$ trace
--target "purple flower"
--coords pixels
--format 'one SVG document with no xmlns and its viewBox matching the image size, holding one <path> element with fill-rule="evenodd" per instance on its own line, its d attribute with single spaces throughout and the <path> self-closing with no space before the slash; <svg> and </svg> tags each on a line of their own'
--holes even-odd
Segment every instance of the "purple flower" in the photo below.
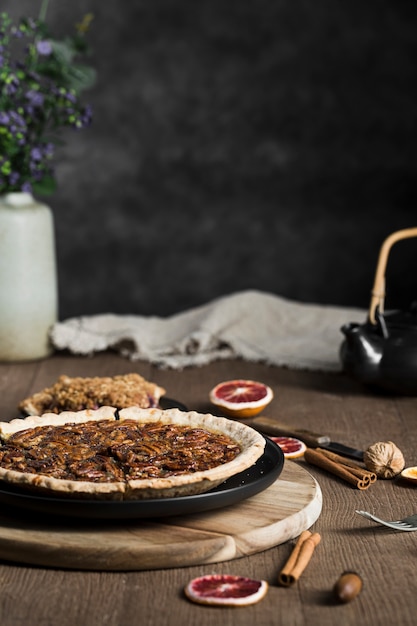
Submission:
<svg viewBox="0 0 417 626">
<path fill-rule="evenodd" d="M 31 79 L 36 82 L 40 82 L 41 80 L 41 76 L 36 72 L 31 70 L 27 70 L 27 77 Z"/>
<path fill-rule="evenodd" d="M 11 31 L 11 35 L 17 39 L 19 39 L 23 37 L 23 32 L 19 29 L 15 27 L 12 27 Z"/>
<path fill-rule="evenodd" d="M 60 130 L 68 127 L 83 128 L 91 122 L 91 107 L 84 107 L 79 103 L 77 90 L 71 88 L 72 81 L 67 70 L 73 59 L 54 57 L 55 43 L 49 36 L 47 26 L 23 17 L 17 27 L 13 27 L 8 15 L 0 12 L 0 95 L 1 99 L 0 116 L 0 193 L 9 190 L 19 190 L 31 192 L 38 187 L 38 182 L 45 181 L 44 190 L 53 190 L 53 168 L 51 167 L 54 155 L 55 146 L 46 139 L 59 134 Z M 77 40 L 73 37 L 68 40 L 68 50 Z M 67 40 L 63 40 L 64 48 L 67 44 Z"/>
<path fill-rule="evenodd" d="M 15 111 L 9 111 L 9 130 L 12 135 L 22 139 L 22 135 L 26 132 L 27 128 L 26 123 L 23 117 Z"/>
<path fill-rule="evenodd" d="M 91 105 L 86 105 L 81 112 L 78 120 L 77 124 L 76 124 L 78 128 L 82 128 L 86 127 L 90 125 L 92 121 L 92 109 Z"/>
<path fill-rule="evenodd" d="M 52 46 L 50 42 L 46 40 L 42 40 L 38 42 L 37 41 L 36 48 L 39 54 L 45 56 L 49 56 L 52 52 Z"/>
<path fill-rule="evenodd" d="M 75 103 L 77 102 L 77 99 L 75 94 L 69 91 L 65 94 L 66 99 L 70 102 Z"/>
<path fill-rule="evenodd" d="M 40 148 L 36 147 L 35 147 L 31 149 L 30 154 L 32 160 L 38 162 L 42 160 L 42 152 Z"/>
<path fill-rule="evenodd" d="M 29 101 L 32 106 L 37 107 L 42 107 L 42 106 L 44 102 L 44 96 L 40 93 L 37 91 L 33 90 L 29 90 L 25 95 L 26 97 Z"/>
<path fill-rule="evenodd" d="M 35 107 L 34 107 L 31 105 L 25 105 L 24 107 L 24 111 L 26 115 L 26 117 L 33 117 L 35 114 Z"/>
<path fill-rule="evenodd" d="M 52 143 L 48 143 L 44 145 L 43 150 L 44 155 L 46 158 L 50 158 L 53 156 L 54 152 L 54 146 Z"/>
<path fill-rule="evenodd" d="M 19 82 L 17 78 L 15 76 L 11 76 L 6 82 L 5 89 L 7 95 L 12 95 L 16 93 L 19 86 Z"/>
<path fill-rule="evenodd" d="M 26 126 L 24 118 L 18 113 L 15 111 L 10 111 L 9 115 L 10 115 L 11 120 L 13 121 L 20 126 Z"/>
</svg>

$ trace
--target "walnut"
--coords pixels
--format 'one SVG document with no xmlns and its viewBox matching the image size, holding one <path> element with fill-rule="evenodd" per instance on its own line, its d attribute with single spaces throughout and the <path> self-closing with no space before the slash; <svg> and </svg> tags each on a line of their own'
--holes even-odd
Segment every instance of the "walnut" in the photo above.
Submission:
<svg viewBox="0 0 417 626">
<path fill-rule="evenodd" d="M 406 464 L 401 450 L 391 441 L 387 441 L 385 442 L 378 442 L 368 447 L 364 454 L 364 462 L 367 469 L 375 473 L 380 478 L 387 479 L 392 478 L 401 472 Z"/>
</svg>

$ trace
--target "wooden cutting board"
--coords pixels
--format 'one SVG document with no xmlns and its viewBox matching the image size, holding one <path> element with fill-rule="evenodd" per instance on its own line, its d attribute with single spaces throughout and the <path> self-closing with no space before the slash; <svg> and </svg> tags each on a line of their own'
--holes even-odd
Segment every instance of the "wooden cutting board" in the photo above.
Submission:
<svg viewBox="0 0 417 626">
<path fill-rule="evenodd" d="M 26 520 L 24 516 L 10 517 L 4 507 L 0 515 L 0 559 L 36 565 L 85 570 L 127 571 L 178 567 L 226 561 L 253 554 L 280 544 L 297 536 L 312 525 L 320 515 L 322 504 L 322 494 L 317 481 L 296 462 L 286 461 L 280 477 L 264 491 L 238 504 L 210 512 L 155 520 L 136 520 L 104 522 L 95 520 L 88 523 L 70 520 L 59 524 L 51 522 L 37 523 Z"/>
</svg>

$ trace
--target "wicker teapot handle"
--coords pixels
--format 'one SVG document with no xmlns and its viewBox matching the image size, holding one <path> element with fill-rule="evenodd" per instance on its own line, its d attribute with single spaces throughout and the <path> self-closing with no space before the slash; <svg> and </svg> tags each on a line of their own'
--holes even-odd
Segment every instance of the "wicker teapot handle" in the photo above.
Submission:
<svg viewBox="0 0 417 626">
<path fill-rule="evenodd" d="M 377 307 L 382 314 L 384 310 L 385 286 L 385 272 L 389 253 L 393 244 L 400 240 L 417 236 L 417 227 L 396 231 L 386 238 L 381 247 L 373 286 L 371 293 L 372 294 L 369 311 L 369 320 L 372 324 L 376 324 L 376 311 Z"/>
</svg>

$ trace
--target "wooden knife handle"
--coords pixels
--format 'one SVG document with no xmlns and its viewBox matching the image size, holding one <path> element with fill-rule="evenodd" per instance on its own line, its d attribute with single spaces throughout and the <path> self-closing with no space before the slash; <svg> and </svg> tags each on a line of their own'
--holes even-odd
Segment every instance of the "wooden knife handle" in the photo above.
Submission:
<svg viewBox="0 0 417 626">
<path fill-rule="evenodd" d="M 248 421 L 248 425 L 268 435 L 275 436 L 288 436 L 297 438 L 301 440 L 309 447 L 319 447 L 330 443 L 330 437 L 325 435 L 319 434 L 306 429 L 296 428 L 266 416 L 259 416 Z"/>
</svg>

